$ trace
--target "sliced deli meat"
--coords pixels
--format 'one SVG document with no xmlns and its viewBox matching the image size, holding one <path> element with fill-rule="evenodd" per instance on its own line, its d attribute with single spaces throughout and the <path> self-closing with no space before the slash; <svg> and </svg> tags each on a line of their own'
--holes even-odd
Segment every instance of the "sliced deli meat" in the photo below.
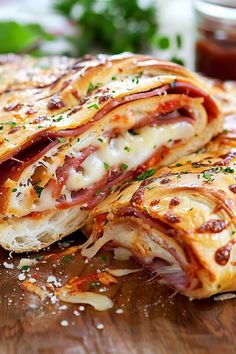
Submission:
<svg viewBox="0 0 236 354">
<path fill-rule="evenodd" d="M 87 257 L 91 257 L 104 245 L 114 248 L 122 248 L 130 251 L 134 258 L 151 272 L 151 278 L 166 284 L 184 295 L 193 298 L 204 298 L 218 293 L 236 291 L 236 182 L 236 140 L 235 117 L 231 114 L 225 122 L 227 129 L 204 148 L 197 153 L 188 156 L 171 166 L 162 168 L 151 177 L 124 185 L 93 210 L 84 230 L 90 236 L 82 250 L 82 254 Z"/>
<path fill-rule="evenodd" d="M 39 60 L 9 56 L 0 58 L 0 69 L 4 78 L 0 85 L 0 171 L 0 244 L 7 249 L 19 252 L 40 249 L 80 228 L 86 220 L 89 210 L 97 205 L 123 181 L 136 178 L 149 169 L 174 162 L 183 155 L 197 150 L 221 130 L 222 118 L 218 106 L 206 88 L 195 76 L 185 69 L 175 64 L 157 60 L 151 57 L 129 54 L 114 56 L 86 56 L 78 60 L 62 58 L 44 58 Z"/>
</svg>

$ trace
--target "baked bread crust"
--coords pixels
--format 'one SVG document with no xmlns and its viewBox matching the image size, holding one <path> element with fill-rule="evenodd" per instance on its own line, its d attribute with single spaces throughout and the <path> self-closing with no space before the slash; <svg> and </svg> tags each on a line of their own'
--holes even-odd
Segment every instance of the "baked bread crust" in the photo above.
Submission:
<svg viewBox="0 0 236 354">
<path fill-rule="evenodd" d="M 222 129 L 222 116 L 220 110 L 209 89 L 193 74 L 184 68 L 173 63 L 161 61 L 152 57 L 124 53 L 116 56 L 86 56 L 80 59 L 54 58 L 33 59 L 28 57 L 8 56 L 0 57 L 0 73 L 2 78 L 0 86 L 1 137 L 0 154 L 1 171 L 0 178 L 0 243 L 4 248 L 18 252 L 38 250 L 50 244 L 83 226 L 86 221 L 89 210 L 103 200 L 115 186 L 125 179 L 136 177 L 147 169 L 172 163 L 181 157 L 200 148 Z"/>
</svg>

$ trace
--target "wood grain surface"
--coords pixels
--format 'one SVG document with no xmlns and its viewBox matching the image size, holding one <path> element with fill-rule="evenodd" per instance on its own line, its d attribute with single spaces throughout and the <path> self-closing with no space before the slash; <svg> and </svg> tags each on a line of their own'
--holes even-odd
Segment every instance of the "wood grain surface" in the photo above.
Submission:
<svg viewBox="0 0 236 354">
<path fill-rule="evenodd" d="M 216 301 L 212 299 L 201 301 L 192 301 L 180 295 L 173 296 L 173 291 L 163 286 L 157 284 L 156 279 L 150 279 L 150 275 L 141 272 L 119 278 L 118 283 L 111 286 L 106 293 L 114 300 L 114 307 L 110 310 L 102 312 L 96 311 L 90 306 L 85 306 L 85 311 L 79 311 L 79 305 L 66 305 L 61 302 L 53 303 L 47 299 L 43 301 L 36 295 L 22 290 L 22 282 L 18 280 L 18 276 L 21 271 L 16 268 L 22 257 L 35 257 L 35 255 L 13 255 L 13 259 L 8 257 L 10 253 L 0 250 L 0 261 L 0 350 L 0 354 L 65 354 L 124 354 L 161 354 L 174 353 L 183 354 L 236 353 L 236 300 Z M 64 283 L 70 278 L 76 275 L 86 275 L 108 267 L 115 268 L 137 268 L 136 264 L 130 261 L 124 262 L 115 261 L 111 252 L 106 251 L 101 253 L 86 265 L 78 252 L 69 263 L 61 259 L 55 261 L 51 259 L 37 264 L 37 273 L 41 278 L 46 280 L 49 275 L 54 275 Z M 40 255 L 62 251 L 61 245 L 54 245 L 50 250 L 42 251 Z M 70 237 L 73 246 L 81 237 L 78 233 Z M 8 269 L 3 266 L 3 261 L 14 265 L 14 269 Z M 32 274 L 36 271 L 35 266 L 30 268 L 26 275 Z M 69 321 L 67 328 L 60 325 L 63 320 Z M 116 313 L 116 309 L 124 309 L 122 314 Z M 103 324 L 104 329 L 97 329 L 98 324 Z M 79 312 L 80 316 L 75 316 L 74 310 Z"/>
</svg>

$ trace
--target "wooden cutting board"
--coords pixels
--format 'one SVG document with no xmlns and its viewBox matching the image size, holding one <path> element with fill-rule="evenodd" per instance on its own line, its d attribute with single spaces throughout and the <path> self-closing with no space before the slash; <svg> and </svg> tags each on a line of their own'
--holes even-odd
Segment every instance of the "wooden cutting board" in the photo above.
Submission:
<svg viewBox="0 0 236 354">
<path fill-rule="evenodd" d="M 170 353 L 187 354 L 191 353 L 198 354 L 236 353 L 236 300 L 216 301 L 212 299 L 201 301 L 191 301 L 180 295 L 173 296 L 173 291 L 164 286 L 158 285 L 155 279 L 150 279 L 149 275 L 142 272 L 136 273 L 119 278 L 118 283 L 111 286 L 106 293 L 114 302 L 114 307 L 110 310 L 102 312 L 96 311 L 90 306 L 86 306 L 84 311 L 79 311 L 80 305 L 72 305 L 59 302 L 54 303 L 47 299 L 43 301 L 35 294 L 22 290 L 22 282 L 17 279 L 20 272 L 16 267 L 22 257 L 32 257 L 36 255 L 16 255 L 9 259 L 9 253 L 1 250 L 0 255 L 0 354 L 61 354 L 107 354 L 166 354 Z M 32 267 L 26 272 L 26 276 L 37 273 L 40 279 L 46 279 L 50 275 L 54 275 L 64 283 L 70 278 L 76 275 L 86 275 L 108 267 L 117 268 L 137 268 L 136 264 L 130 261 L 120 262 L 114 260 L 111 252 L 106 251 L 99 254 L 86 265 L 78 252 L 69 262 L 60 257 L 57 261 L 49 258 L 45 263 L 40 260 L 37 265 Z M 41 255 L 62 252 L 61 246 L 55 245 L 50 249 L 37 254 Z M 71 245 L 75 245 L 81 237 L 78 233 L 66 240 L 72 241 Z M 14 264 L 14 269 L 7 269 L 3 264 L 4 260 L 9 265 Z M 64 327 L 60 324 L 67 320 L 68 326 Z"/>
</svg>

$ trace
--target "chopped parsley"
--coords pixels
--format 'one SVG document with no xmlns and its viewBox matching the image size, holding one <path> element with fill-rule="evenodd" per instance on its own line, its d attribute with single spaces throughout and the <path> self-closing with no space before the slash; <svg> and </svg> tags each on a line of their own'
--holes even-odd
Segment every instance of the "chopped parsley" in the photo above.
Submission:
<svg viewBox="0 0 236 354">
<path fill-rule="evenodd" d="M 138 133 L 133 129 L 128 130 L 129 133 L 134 136 L 138 135 L 140 133 Z"/>
<path fill-rule="evenodd" d="M 70 263 L 72 259 L 72 256 L 71 255 L 67 255 L 63 257 L 63 261 L 66 263 Z"/>
<path fill-rule="evenodd" d="M 108 163 L 104 162 L 103 163 L 105 170 L 108 170 L 109 168 L 110 167 Z"/>
<path fill-rule="evenodd" d="M 100 286 L 100 282 L 93 282 L 90 284 L 92 288 L 98 288 Z"/>
<path fill-rule="evenodd" d="M 21 270 L 28 271 L 30 267 L 27 265 L 23 265 L 25 266 L 22 266 Z"/>
<path fill-rule="evenodd" d="M 100 188 L 99 191 L 98 189 L 95 193 L 95 196 L 99 196 L 102 191 Z"/>
<path fill-rule="evenodd" d="M 234 173 L 234 169 L 230 167 L 226 167 L 224 170 L 224 173 L 231 173 L 229 174 Z"/>
<path fill-rule="evenodd" d="M 116 75 L 115 77 L 114 75 L 112 78 L 112 81 L 116 81 L 117 79 Z"/>
<path fill-rule="evenodd" d="M 99 108 L 100 107 L 96 104 L 93 104 L 87 107 L 89 110 L 89 108 L 93 108 L 98 110 Z"/>
<path fill-rule="evenodd" d="M 53 121 L 58 122 L 62 120 L 63 120 L 63 116 L 61 114 L 58 118 L 54 118 Z"/>
<path fill-rule="evenodd" d="M 127 169 L 128 167 L 128 165 L 124 163 L 121 165 L 121 168 L 123 171 Z"/>
<path fill-rule="evenodd" d="M 95 86 L 91 81 L 88 86 L 87 93 L 91 92 L 92 90 L 98 88 L 100 86 L 102 86 L 102 83 L 97 83 Z"/>
<path fill-rule="evenodd" d="M 154 189 L 156 187 L 154 186 L 147 186 L 147 189 L 150 190 Z"/>
<path fill-rule="evenodd" d="M 17 188 L 13 188 L 12 191 L 12 192 L 16 192 L 17 190 Z"/>
<path fill-rule="evenodd" d="M 87 93 L 88 93 L 94 89 L 95 88 L 92 82 L 90 82 L 88 86 Z"/>
<path fill-rule="evenodd" d="M 57 140 L 61 143 L 63 143 L 67 140 L 65 138 L 61 137 L 57 138 Z"/>
<path fill-rule="evenodd" d="M 204 171 L 203 176 L 204 180 L 205 178 L 207 182 L 212 182 L 214 180 L 212 174 L 208 171 Z"/>
<path fill-rule="evenodd" d="M 77 142 L 80 142 L 80 138 L 79 139 L 78 137 Z"/>
<path fill-rule="evenodd" d="M 152 169 L 148 170 L 142 173 L 135 178 L 136 180 L 140 181 L 145 179 L 153 175 L 157 170 L 158 169 Z"/>
<path fill-rule="evenodd" d="M 16 122 L 10 121 L 8 122 L 5 123 L 5 124 L 13 127 L 16 126 Z"/>
<path fill-rule="evenodd" d="M 3 128 L 3 126 L 0 126 L 0 130 L 4 129 Z"/>
<path fill-rule="evenodd" d="M 102 254 L 101 259 L 105 264 L 107 260 L 107 256 L 103 255 Z"/>
<path fill-rule="evenodd" d="M 179 167 L 184 165 L 180 163 L 178 163 L 174 166 Z"/>
<path fill-rule="evenodd" d="M 42 255 L 38 255 L 34 258 L 37 260 L 41 260 L 45 257 Z"/>
<path fill-rule="evenodd" d="M 41 196 L 41 194 L 44 188 L 45 187 L 41 187 L 36 185 L 35 187 L 34 185 L 34 189 L 39 199 Z"/>
<path fill-rule="evenodd" d="M 124 149 L 125 151 L 130 152 L 131 150 L 131 148 L 127 146 L 125 146 Z"/>
<path fill-rule="evenodd" d="M 99 137 L 98 140 L 99 142 L 103 143 L 105 141 L 103 139 Z"/>
</svg>

